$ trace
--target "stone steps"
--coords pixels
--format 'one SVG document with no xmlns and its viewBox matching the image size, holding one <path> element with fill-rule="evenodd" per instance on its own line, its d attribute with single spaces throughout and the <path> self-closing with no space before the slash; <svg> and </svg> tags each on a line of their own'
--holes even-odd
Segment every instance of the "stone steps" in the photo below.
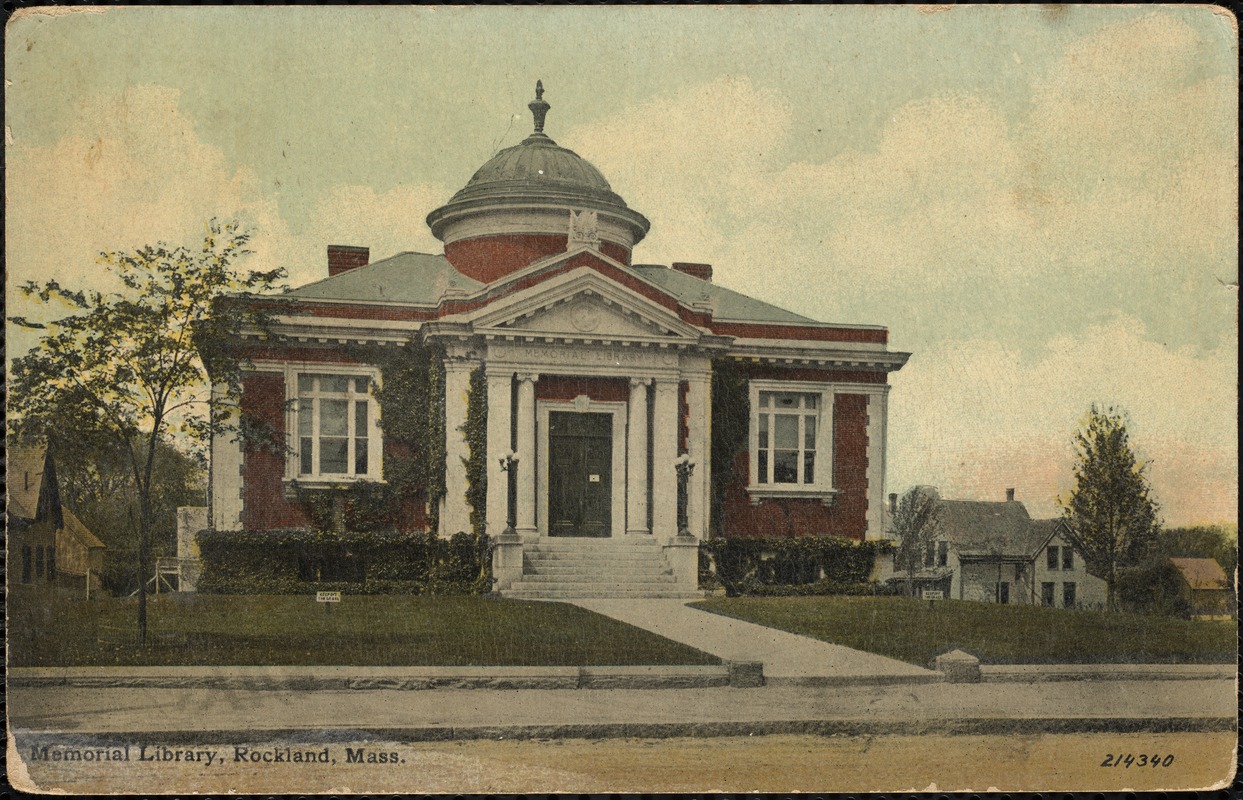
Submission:
<svg viewBox="0 0 1243 800">
<path fill-rule="evenodd" d="M 523 552 L 523 577 L 501 592 L 503 596 L 522 599 L 641 598 L 695 598 L 703 595 L 699 592 L 679 586 L 661 547 L 653 541 L 565 540 L 543 540 L 525 545 Z"/>
</svg>

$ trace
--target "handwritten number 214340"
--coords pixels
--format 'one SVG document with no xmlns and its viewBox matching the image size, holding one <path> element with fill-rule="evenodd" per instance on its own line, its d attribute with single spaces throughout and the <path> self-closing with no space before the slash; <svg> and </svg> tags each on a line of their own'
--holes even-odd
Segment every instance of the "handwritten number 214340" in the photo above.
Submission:
<svg viewBox="0 0 1243 800">
<path fill-rule="evenodd" d="M 1171 754 L 1165 756 L 1142 754 L 1137 755 L 1128 753 L 1127 754 L 1107 755 L 1100 765 L 1102 767 L 1121 767 L 1128 768 L 1132 766 L 1141 767 L 1168 767 L 1172 765 L 1175 757 Z"/>
</svg>

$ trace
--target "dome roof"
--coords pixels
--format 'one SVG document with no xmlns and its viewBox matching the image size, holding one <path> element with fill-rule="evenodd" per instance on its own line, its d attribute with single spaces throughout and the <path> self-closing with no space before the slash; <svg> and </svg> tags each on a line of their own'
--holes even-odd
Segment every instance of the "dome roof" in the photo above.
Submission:
<svg viewBox="0 0 1243 800">
<path fill-rule="evenodd" d="M 481 167 L 455 198 L 491 183 L 556 184 L 568 190 L 578 189 L 599 193 L 611 193 L 610 185 L 597 168 L 570 150 L 559 146 L 549 137 L 542 133 L 534 133 L 519 144 L 501 151 Z"/>
<path fill-rule="evenodd" d="M 542 97 L 542 83 L 537 83 L 537 98 L 529 104 L 535 123 L 534 132 L 518 144 L 500 151 L 479 168 L 465 186 L 453 196 L 447 204 L 429 214 L 427 223 L 438 238 L 446 225 L 465 214 L 477 214 L 490 207 L 549 206 L 578 209 L 592 209 L 622 218 L 634 232 L 636 241 L 646 234 L 649 224 L 645 217 L 629 208 L 597 168 L 571 150 L 560 146 L 543 132 L 544 118 L 550 106 Z"/>
</svg>

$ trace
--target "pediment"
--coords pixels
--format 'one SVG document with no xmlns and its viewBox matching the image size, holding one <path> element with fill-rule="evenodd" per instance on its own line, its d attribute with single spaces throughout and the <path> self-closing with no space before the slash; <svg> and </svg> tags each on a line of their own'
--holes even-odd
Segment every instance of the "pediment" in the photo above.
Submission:
<svg viewBox="0 0 1243 800">
<path fill-rule="evenodd" d="M 501 326 L 507 328 L 540 333 L 570 335 L 630 336 L 668 336 L 672 334 L 668 327 L 662 326 L 628 309 L 592 293 L 584 292 L 520 317 Z"/>
<path fill-rule="evenodd" d="M 593 269 L 582 267 L 494 302 L 465 318 L 477 332 L 501 330 L 551 336 L 637 338 L 641 339 L 668 338 L 686 341 L 698 340 L 704 331 L 684 321 L 674 312 L 603 276 Z"/>
</svg>

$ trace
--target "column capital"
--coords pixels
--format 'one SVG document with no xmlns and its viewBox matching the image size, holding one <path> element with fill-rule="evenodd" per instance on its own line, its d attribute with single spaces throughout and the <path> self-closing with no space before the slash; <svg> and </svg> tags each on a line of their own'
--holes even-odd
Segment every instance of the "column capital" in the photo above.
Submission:
<svg viewBox="0 0 1243 800">
<path fill-rule="evenodd" d="M 651 385 L 653 379 L 649 377 L 631 377 L 628 384 L 632 387 L 646 386 Z"/>
<path fill-rule="evenodd" d="M 669 393 L 678 391 L 680 384 L 680 380 L 676 379 L 669 380 L 659 380 L 655 382 L 655 388 L 658 393 Z"/>
<path fill-rule="evenodd" d="M 516 376 L 518 381 L 521 383 L 537 383 L 540 377 L 539 373 L 531 372 L 519 372 Z"/>
</svg>

